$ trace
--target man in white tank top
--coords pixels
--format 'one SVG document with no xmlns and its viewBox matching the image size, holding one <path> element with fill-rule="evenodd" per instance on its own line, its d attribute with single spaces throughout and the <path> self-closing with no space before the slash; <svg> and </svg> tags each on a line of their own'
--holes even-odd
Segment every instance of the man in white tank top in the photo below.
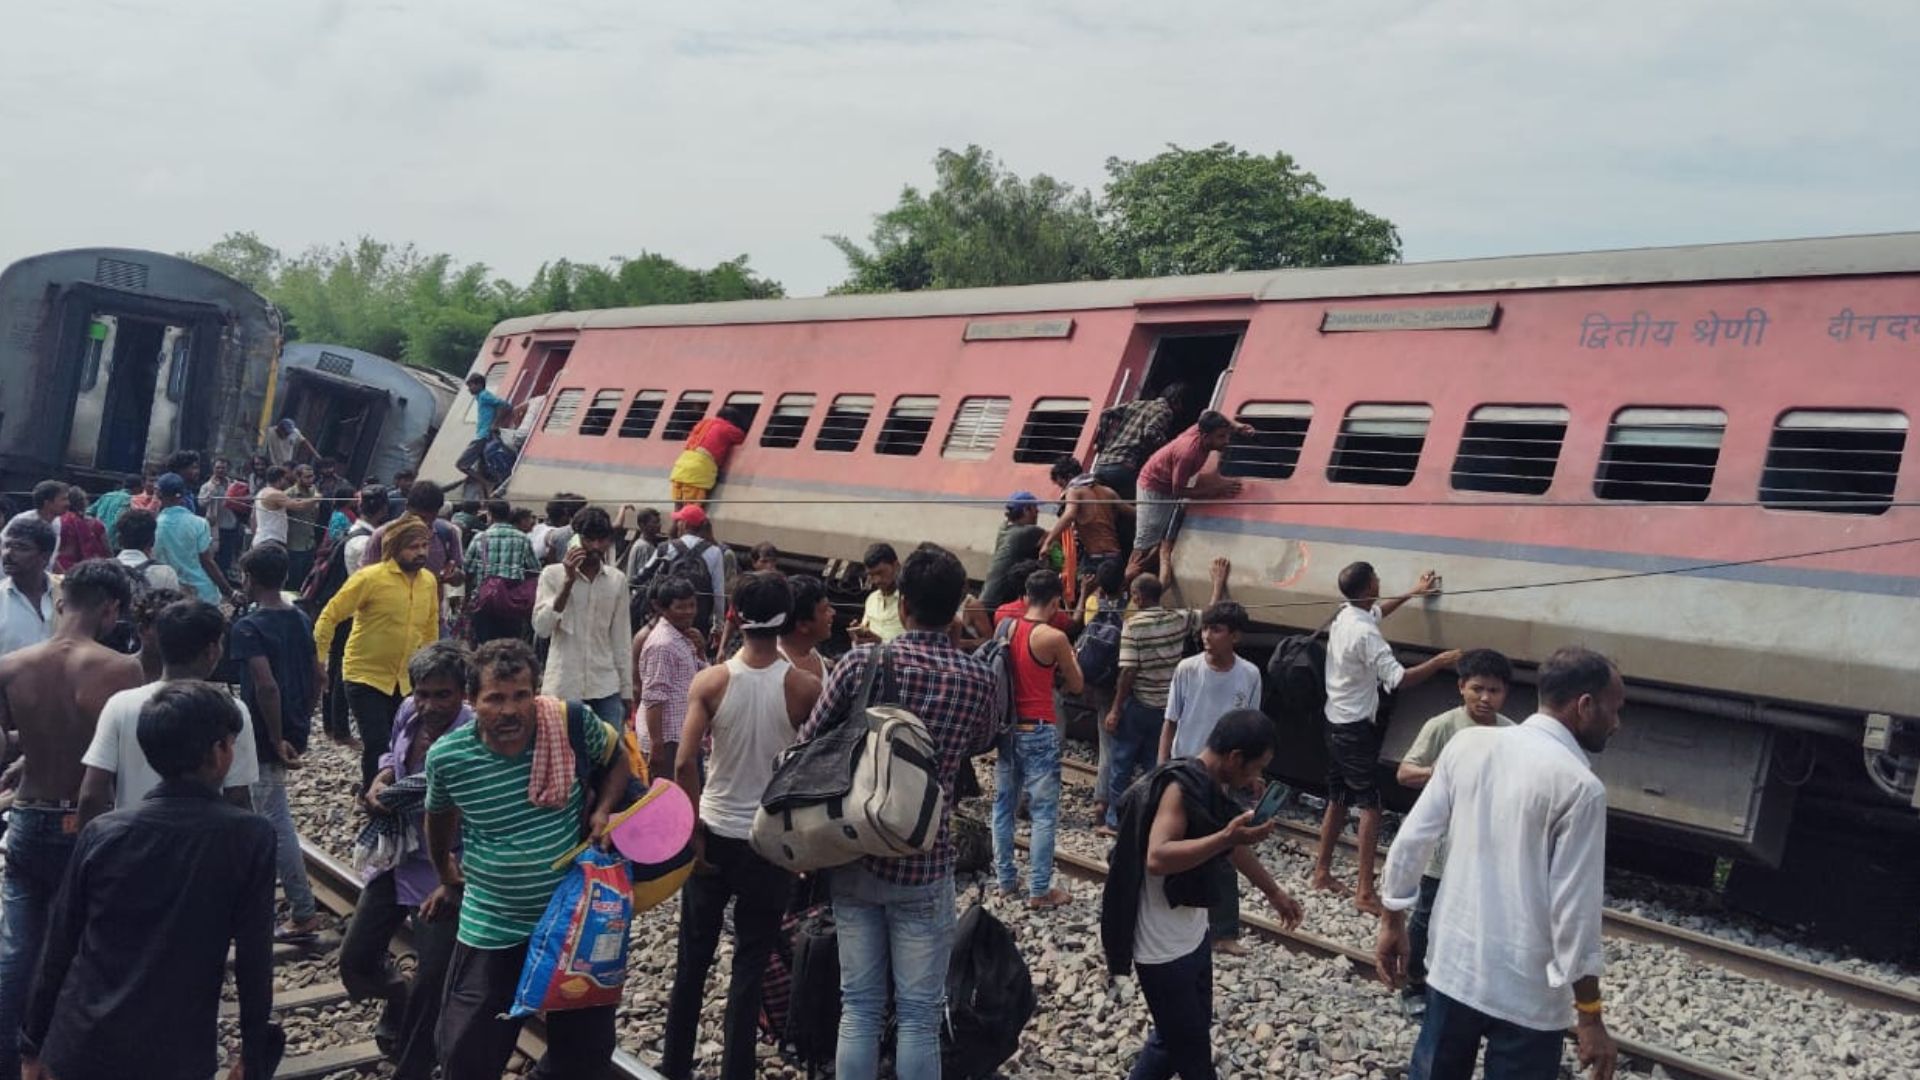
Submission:
<svg viewBox="0 0 1920 1080">
<path fill-rule="evenodd" d="M 819 578 L 808 575 L 797 575 L 788 579 L 793 595 L 793 613 L 777 638 L 779 655 L 801 670 L 824 682 L 827 672 L 828 664 L 818 651 L 818 646 L 831 637 L 835 613 L 824 584 Z"/>
<path fill-rule="evenodd" d="M 668 1014 L 661 1071 L 674 1080 L 691 1077 L 706 978 L 717 948 L 728 902 L 734 901 L 735 946 L 724 1023 L 722 1080 L 750 1080 L 756 1069 L 757 1018 L 761 1005 L 764 972 L 794 883 L 790 874 L 757 856 L 749 842 L 754 815 L 772 775 L 776 756 L 792 743 L 821 693 L 821 681 L 797 668 L 779 653 L 779 635 L 793 617 L 793 591 L 778 572 L 754 572 L 740 577 L 733 596 L 745 642 L 733 659 L 704 669 L 693 679 L 674 777 L 698 805 L 695 872 L 683 889 L 678 958 Z M 704 783 L 701 774 L 701 746 L 711 736 Z"/>
<path fill-rule="evenodd" d="M 271 542 L 287 545 L 290 531 L 289 511 L 306 511 L 318 504 L 318 498 L 295 498 L 288 493 L 287 488 L 290 478 L 290 471 L 280 464 L 269 467 L 265 475 L 265 483 L 255 500 L 253 547 Z"/>
</svg>

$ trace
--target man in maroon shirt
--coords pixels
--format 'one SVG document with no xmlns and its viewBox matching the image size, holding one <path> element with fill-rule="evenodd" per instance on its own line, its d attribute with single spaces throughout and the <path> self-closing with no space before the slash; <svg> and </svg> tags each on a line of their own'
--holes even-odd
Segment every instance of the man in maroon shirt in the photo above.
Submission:
<svg viewBox="0 0 1920 1080">
<path fill-rule="evenodd" d="M 1242 488 L 1240 481 L 1222 477 L 1217 470 L 1205 470 L 1211 456 L 1224 450 L 1235 433 L 1250 433 L 1252 428 L 1236 423 L 1217 410 L 1204 411 L 1195 424 L 1154 453 L 1139 474 L 1135 547 L 1126 570 L 1128 581 L 1152 569 L 1168 589 L 1173 585 L 1172 551 L 1180 513 L 1189 498 L 1218 499 L 1236 496 Z"/>
</svg>

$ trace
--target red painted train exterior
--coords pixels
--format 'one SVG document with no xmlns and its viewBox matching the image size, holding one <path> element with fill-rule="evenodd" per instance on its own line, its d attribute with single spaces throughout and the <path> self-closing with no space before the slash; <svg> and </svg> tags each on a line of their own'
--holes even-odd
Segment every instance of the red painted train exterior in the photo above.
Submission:
<svg viewBox="0 0 1920 1080">
<path fill-rule="evenodd" d="M 1872 717 L 1920 715 L 1920 542 L 1920 469 L 1905 429 L 1920 400 L 1920 234 L 1425 264 L 571 313 L 510 321 L 497 328 L 473 367 L 518 401 L 546 392 L 510 492 L 526 503 L 569 489 L 605 504 L 666 504 L 666 476 L 681 442 L 662 433 L 683 393 L 710 392 L 707 412 L 739 393 L 763 395 L 753 426 L 716 492 L 715 521 L 722 539 L 830 559 L 856 558 L 870 541 L 940 541 L 982 572 L 1005 496 L 1019 488 L 1049 494 L 1048 460 L 1060 448 L 1087 459 L 1099 410 L 1187 364 L 1223 411 L 1265 424 L 1232 465 L 1254 470 L 1239 501 L 1195 508 L 1180 539 L 1179 579 L 1198 583 L 1216 553 L 1234 558 L 1233 592 L 1267 625 L 1313 626 L 1331 612 L 1337 569 L 1356 557 L 1374 562 L 1390 590 L 1435 567 L 1450 594 L 1394 617 L 1388 635 L 1411 650 L 1490 645 L 1528 663 L 1571 641 L 1614 654 L 1647 703 L 1604 767 L 1618 810 L 1765 851 L 1774 735 L 1784 727 L 1857 746 Z M 847 452 L 818 448 L 830 403 L 843 394 L 871 398 L 871 414 Z M 470 433 L 471 407 L 456 407 L 422 474 L 446 478 Z M 763 444 L 781 395 L 813 395 L 796 446 Z M 1390 754 L 1412 737 L 1404 722 L 1389 737 Z M 653 391 L 664 404 L 642 435 Z"/>
</svg>

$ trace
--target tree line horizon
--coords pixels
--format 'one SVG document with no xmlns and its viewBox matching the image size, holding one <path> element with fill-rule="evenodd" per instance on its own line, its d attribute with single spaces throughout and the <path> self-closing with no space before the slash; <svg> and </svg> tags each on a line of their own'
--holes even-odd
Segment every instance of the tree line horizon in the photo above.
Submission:
<svg viewBox="0 0 1920 1080">
<path fill-rule="evenodd" d="M 889 292 L 1396 262 L 1402 253 L 1399 232 L 1390 220 L 1326 193 L 1323 183 L 1284 152 L 1256 156 L 1224 142 L 1198 149 L 1169 148 L 1145 161 L 1106 160 L 1107 180 L 1099 196 L 1041 173 L 1024 179 L 979 145 L 937 151 L 932 187 L 904 186 L 894 206 L 876 215 L 864 244 L 839 233 L 823 237 L 847 260 L 847 277 L 828 294 Z M 506 318 L 551 311 L 785 297 L 785 287 L 755 270 L 746 254 L 701 269 L 649 250 L 596 263 L 562 258 L 542 263 L 524 286 L 492 273 L 487 264 L 366 237 L 288 255 L 249 231 L 236 231 L 185 257 L 230 275 L 270 299 L 282 311 L 287 339 L 343 345 L 401 361 L 462 374 L 494 325 Z"/>
</svg>

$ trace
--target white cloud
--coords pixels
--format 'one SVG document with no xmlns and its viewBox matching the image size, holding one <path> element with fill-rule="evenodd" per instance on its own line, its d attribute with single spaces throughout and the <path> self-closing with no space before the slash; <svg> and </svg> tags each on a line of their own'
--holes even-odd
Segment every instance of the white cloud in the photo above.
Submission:
<svg viewBox="0 0 1920 1080">
<path fill-rule="evenodd" d="M 1784 1 L 1568 4 L 1539 0 L 1358 0 L 1327 4 L 977 3 L 637 4 L 595 0 L 403 4 L 127 0 L 119 4 L 15 6 L 0 44 L 0 262 L 47 249 L 103 242 L 170 250 L 204 246 L 229 229 L 251 229 L 287 250 L 365 233 L 484 261 L 517 278 L 552 256 L 594 259 L 646 249 L 702 264 L 743 253 L 796 294 L 821 291 L 843 272 L 823 233 L 861 234 L 905 182 L 925 183 L 935 148 L 981 142 L 1015 169 L 1097 186 L 1107 156 L 1146 157 L 1168 142 L 1287 150 L 1337 192 L 1397 222 L 1410 259 L 1911 228 L 1920 223 L 1920 147 L 1909 117 L 1920 10 L 1902 0 L 1811 5 Z"/>
</svg>

